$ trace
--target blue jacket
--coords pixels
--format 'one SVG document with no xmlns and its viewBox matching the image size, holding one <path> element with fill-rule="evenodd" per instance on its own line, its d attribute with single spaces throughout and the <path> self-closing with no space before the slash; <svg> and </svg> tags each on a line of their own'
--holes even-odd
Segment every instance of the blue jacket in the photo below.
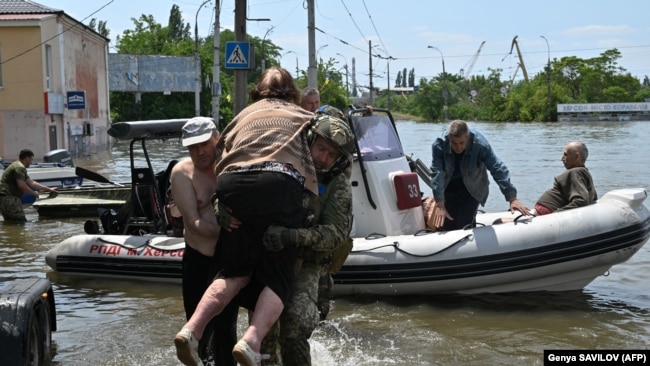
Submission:
<svg viewBox="0 0 650 366">
<path fill-rule="evenodd" d="M 487 172 L 488 169 L 507 201 L 516 198 L 517 194 L 516 188 L 511 183 L 508 168 L 495 154 L 486 138 L 477 131 L 470 129 L 467 145 L 461 161 L 461 175 L 468 192 L 484 207 L 489 191 L 489 183 Z M 433 193 L 436 202 L 444 201 L 444 192 L 451 179 L 454 169 L 454 157 L 448 133 L 444 132 L 442 136 L 437 138 L 432 145 L 432 153 L 433 157 L 431 169 L 432 173 Z"/>
</svg>

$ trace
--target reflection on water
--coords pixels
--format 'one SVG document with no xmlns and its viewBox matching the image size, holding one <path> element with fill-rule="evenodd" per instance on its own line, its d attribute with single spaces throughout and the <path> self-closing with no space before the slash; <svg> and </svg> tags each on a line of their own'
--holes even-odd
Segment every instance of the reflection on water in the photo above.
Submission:
<svg viewBox="0 0 650 366">
<path fill-rule="evenodd" d="M 463 365 L 467 364 L 542 365 L 542 350 L 555 348 L 620 349 L 646 348 L 650 341 L 650 271 L 650 246 L 644 246 L 630 261 L 616 266 L 605 276 L 598 278 L 580 293 L 405 297 L 396 298 L 358 297 L 335 299 L 329 319 L 316 330 L 310 342 L 315 365 Z M 82 232 L 85 218 L 39 219 L 34 209 L 28 208 L 27 215 L 30 222 L 24 225 L 0 224 L 0 284 L 17 277 L 50 276 L 54 284 L 58 329 L 53 336 L 55 365 L 178 365 L 171 340 L 184 321 L 180 285 L 82 277 L 52 272 L 45 264 L 44 255 L 48 249 L 69 236 Z M 650 133 L 650 122 L 599 122 L 592 123 L 469 123 L 484 133 L 499 156 L 509 168 L 521 201 L 530 206 L 564 168 L 560 160 L 564 145 L 571 140 L 582 140 L 589 146 L 589 166 L 600 196 L 611 189 L 633 186 L 649 188 L 650 166 L 644 161 L 650 149 L 645 139 Z M 446 124 L 397 121 L 405 151 L 430 165 L 432 140 L 444 131 Z M 75 160 L 75 164 L 97 172 L 116 182 L 129 182 L 128 144 L 120 143 L 108 151 Z M 165 169 L 168 161 L 187 155 L 177 140 L 150 144 L 156 171 Z M 504 210 L 506 205 L 497 187 L 492 184 L 486 210 Z M 240 330 L 244 328 L 247 318 L 242 311 L 239 321 Z M 430 190 L 422 186 L 424 192 L 430 195 Z"/>
</svg>

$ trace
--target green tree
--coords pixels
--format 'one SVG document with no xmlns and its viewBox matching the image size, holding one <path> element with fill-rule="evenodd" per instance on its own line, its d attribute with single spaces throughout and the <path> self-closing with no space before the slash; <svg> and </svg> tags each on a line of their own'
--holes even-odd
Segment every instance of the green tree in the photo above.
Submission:
<svg viewBox="0 0 650 366">
<path fill-rule="evenodd" d="M 168 22 L 169 36 L 171 40 L 183 40 L 192 39 L 190 27 L 189 23 L 184 24 L 183 21 L 179 6 L 174 4 L 171 9 L 169 18 Z"/>
<path fill-rule="evenodd" d="M 88 27 L 105 37 L 109 39 L 110 31 L 107 27 L 107 22 L 105 21 L 97 21 L 97 19 L 96 18 L 92 18 L 88 25 Z"/>
</svg>

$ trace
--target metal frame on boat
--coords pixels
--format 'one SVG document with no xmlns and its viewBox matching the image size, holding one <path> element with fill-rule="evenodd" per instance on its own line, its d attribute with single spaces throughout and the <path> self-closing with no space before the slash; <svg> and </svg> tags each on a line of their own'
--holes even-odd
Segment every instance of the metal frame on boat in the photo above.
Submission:
<svg viewBox="0 0 650 366">
<path fill-rule="evenodd" d="M 356 155 L 350 180 L 353 198 L 353 249 L 341 269 L 334 277 L 334 293 L 340 295 L 370 294 L 395 296 L 443 293 L 464 293 L 579 290 L 616 264 L 626 261 L 643 246 L 650 236 L 650 213 L 644 204 L 648 192 L 641 188 L 629 188 L 608 192 L 594 205 L 544 216 L 514 217 L 508 212 L 485 213 L 477 216 L 477 227 L 447 232 L 433 232 L 425 226 L 419 177 L 425 182 L 430 180 L 420 161 L 413 162 L 405 156 L 391 113 L 385 110 L 353 109 L 346 116 L 356 137 Z M 48 252 L 47 263 L 57 271 L 98 276 L 113 276 L 179 282 L 182 255 L 184 250 L 182 239 L 169 237 L 165 231 L 152 231 L 141 237 L 124 231 L 119 235 L 78 235 L 67 239 Z M 513 222 L 494 224 L 496 218 L 511 217 Z M 169 128 L 180 132 L 180 124 Z M 141 129 L 152 132 L 155 125 Z M 136 140 L 138 134 L 128 135 Z"/>
</svg>

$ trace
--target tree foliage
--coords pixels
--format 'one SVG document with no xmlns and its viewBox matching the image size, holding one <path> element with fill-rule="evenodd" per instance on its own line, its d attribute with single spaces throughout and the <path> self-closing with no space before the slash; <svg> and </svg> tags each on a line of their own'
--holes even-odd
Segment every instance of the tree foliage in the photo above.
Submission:
<svg viewBox="0 0 650 366">
<path fill-rule="evenodd" d="M 644 102 L 650 95 L 650 80 L 645 85 L 617 64 L 622 54 L 616 49 L 610 49 L 593 58 L 585 59 L 571 56 L 553 60 L 551 64 L 550 93 L 549 95 L 549 80 L 546 68 L 527 81 L 518 81 L 513 83 L 503 78 L 501 69 L 488 69 L 488 76 L 472 76 L 469 80 L 453 74 L 440 74 L 430 79 L 424 78 L 419 80 L 418 91 L 401 98 L 392 98 L 392 109 L 399 112 L 406 113 L 429 120 L 442 120 L 444 116 L 444 101 L 443 92 L 446 82 L 448 91 L 448 114 L 450 119 L 480 120 L 489 121 L 557 121 L 557 117 L 556 104 L 582 103 Z M 386 96 L 380 96 L 374 104 L 378 107 L 386 107 L 390 102 Z M 400 82 L 404 83 L 403 73 Z"/>
<path fill-rule="evenodd" d="M 88 25 L 88 27 L 105 37 L 108 38 L 110 34 L 110 30 L 107 27 L 107 22 L 105 21 L 99 21 L 95 18 L 92 18 Z"/>
</svg>

